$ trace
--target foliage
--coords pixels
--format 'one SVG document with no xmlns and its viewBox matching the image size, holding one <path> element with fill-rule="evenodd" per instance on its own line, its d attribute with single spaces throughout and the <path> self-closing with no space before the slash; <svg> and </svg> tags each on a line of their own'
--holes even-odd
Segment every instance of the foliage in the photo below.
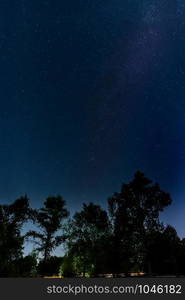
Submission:
<svg viewBox="0 0 185 300">
<path fill-rule="evenodd" d="M 108 217 L 106 211 L 102 210 L 100 206 L 91 203 L 89 204 L 83 204 L 83 208 L 81 212 L 76 213 L 73 218 L 69 224 L 68 231 L 69 236 L 68 247 L 69 254 L 73 257 L 78 258 L 79 263 L 79 267 L 78 272 L 83 274 L 84 277 L 86 273 L 94 273 L 97 267 L 97 261 L 101 262 L 100 255 L 103 262 L 103 255 L 106 253 L 105 248 L 103 248 L 104 242 L 102 242 L 106 239 L 109 232 L 109 224 Z"/>
<path fill-rule="evenodd" d="M 27 237 L 32 237 L 38 245 L 37 250 L 43 254 L 45 262 L 50 258 L 51 252 L 65 240 L 65 235 L 60 235 L 56 236 L 56 232 L 62 228 L 62 221 L 67 217 L 69 213 L 65 207 L 65 202 L 61 196 L 56 196 L 52 197 L 48 197 L 44 203 L 44 207 L 34 212 L 34 218 L 36 223 L 39 227 L 40 231 L 30 231 L 27 233 Z"/>
<path fill-rule="evenodd" d="M 32 277 L 36 276 L 37 260 L 37 258 L 35 254 L 31 254 L 24 257 L 20 258 L 16 265 L 17 277 Z"/>
<path fill-rule="evenodd" d="M 74 257 L 69 255 L 65 255 L 63 259 L 62 264 L 61 264 L 59 272 L 60 276 L 67 277 L 75 277 L 75 276 L 77 273 L 76 262 Z"/>
<path fill-rule="evenodd" d="M 29 204 L 27 196 L 25 196 L 18 199 L 10 205 L 0 205 L 0 263 L 0 276 L 2 277 L 13 276 L 17 273 L 16 266 L 18 262 L 22 257 L 23 246 L 24 238 L 21 234 L 21 230 L 24 224 L 30 217 L 30 211 Z"/>
<path fill-rule="evenodd" d="M 0 205 L 0 277 L 28 277 L 61 275 L 65 277 L 73 277 L 80 276 L 89 277 L 102 276 L 106 273 L 111 273 L 115 276 L 119 276 L 123 273 L 128 276 L 131 271 L 137 272 L 142 271 L 149 275 L 185 275 L 185 239 L 180 240 L 175 229 L 171 225 L 164 226 L 159 219 L 160 212 L 172 202 L 169 194 L 161 190 L 159 184 L 155 184 L 140 172 L 136 172 L 134 178 L 127 184 L 123 184 L 120 192 L 114 193 L 108 200 L 108 213 L 98 205 L 92 203 L 84 204 L 81 211 L 74 214 L 73 218 L 69 221 L 64 232 L 64 221 L 69 214 L 65 206 L 65 202 L 61 196 L 48 197 L 45 201 L 43 207 L 36 210 L 30 208 L 27 196 L 21 197 L 11 204 L 7 205 Z M 35 250 L 42 258 L 39 262 L 35 253 L 23 257 L 23 250 L 25 237 L 33 239 L 37 246 Z M 24 225 L 30 219 L 38 226 L 38 231 L 29 231 L 24 237 L 21 233 Z M 57 246 L 66 245 L 66 253 L 64 257 L 50 256 Z"/>
<path fill-rule="evenodd" d="M 162 231 L 153 233 L 153 234 L 150 239 L 150 243 L 148 251 L 148 255 L 149 257 L 151 272 L 154 274 L 159 274 L 168 275 L 181 273 L 185 272 L 185 268 L 183 272 L 179 270 L 179 269 L 185 258 L 185 248 L 183 249 L 182 243 L 179 237 L 178 236 L 176 231 L 172 226 L 168 225 L 168 226 L 164 227 Z M 180 262 L 179 260 L 180 257 Z"/>
<path fill-rule="evenodd" d="M 153 184 L 152 181 L 145 177 L 140 171 L 136 172 L 133 180 L 127 184 L 123 184 L 120 193 L 114 193 L 114 195 L 108 199 L 109 211 L 112 220 L 113 234 L 116 262 L 115 263 L 115 273 L 119 273 L 122 268 L 130 270 L 134 264 L 140 265 L 141 270 L 144 266 L 144 262 L 147 254 L 147 235 L 154 231 L 158 231 L 161 225 L 159 221 L 159 213 L 167 206 L 171 204 L 171 199 L 169 194 L 161 190 L 159 184 Z M 119 264 L 123 261 L 123 265 Z"/>
<path fill-rule="evenodd" d="M 59 275 L 60 267 L 63 261 L 63 259 L 62 257 L 52 256 L 45 260 L 41 260 L 38 265 L 37 270 L 37 274 L 38 272 L 39 276 L 57 276 Z"/>
</svg>

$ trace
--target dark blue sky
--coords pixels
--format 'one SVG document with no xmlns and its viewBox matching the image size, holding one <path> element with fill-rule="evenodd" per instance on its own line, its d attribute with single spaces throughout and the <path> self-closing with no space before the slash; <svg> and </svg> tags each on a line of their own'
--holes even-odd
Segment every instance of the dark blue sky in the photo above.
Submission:
<svg viewBox="0 0 185 300">
<path fill-rule="evenodd" d="M 184 0 L 90 0 L 74 0 L 68 1 L 54 0 L 1 0 L 0 5 L 0 180 L 0 199 L 2 203 L 14 200 L 21 195 L 27 193 L 33 207 L 39 207 L 46 196 L 60 193 L 65 199 L 70 210 L 80 209 L 82 202 L 94 201 L 105 206 L 108 195 L 119 190 L 122 182 L 130 180 L 137 169 L 145 172 L 146 176 L 160 183 L 162 188 L 171 193 L 174 204 L 163 214 L 162 219 L 176 227 L 180 236 L 185 236 L 185 60 L 185 11 Z"/>
</svg>

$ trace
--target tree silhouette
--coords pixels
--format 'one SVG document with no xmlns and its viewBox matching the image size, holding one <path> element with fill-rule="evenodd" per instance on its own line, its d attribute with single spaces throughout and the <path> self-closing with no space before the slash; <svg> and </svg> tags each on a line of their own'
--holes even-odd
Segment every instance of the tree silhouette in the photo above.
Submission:
<svg viewBox="0 0 185 300">
<path fill-rule="evenodd" d="M 16 270 L 17 274 L 14 274 L 18 277 L 31 277 L 36 276 L 37 272 L 37 258 L 35 253 L 32 253 L 24 257 L 21 257 L 16 263 Z"/>
<path fill-rule="evenodd" d="M 183 237 L 182 241 L 181 239 L 178 245 L 177 258 L 177 275 L 184 275 L 185 277 L 185 240 Z"/>
<path fill-rule="evenodd" d="M 169 226 L 164 227 L 162 231 L 154 232 L 153 233 L 153 234 L 150 238 L 150 244 L 148 244 L 148 254 L 151 266 L 151 270 L 153 274 L 159 274 L 163 275 L 178 274 L 179 272 L 178 267 L 179 269 L 178 262 L 180 257 L 182 264 L 183 260 L 181 256 L 181 242 L 179 237 L 178 236 L 176 231 L 172 226 L 168 225 Z M 184 254 L 185 256 L 185 251 Z"/>
<path fill-rule="evenodd" d="M 136 172 L 133 180 L 127 184 L 123 184 L 120 193 L 114 193 L 114 195 L 108 199 L 109 210 L 112 221 L 114 240 L 115 255 L 116 256 L 114 273 L 119 273 L 122 268 L 128 271 L 130 269 L 136 264 L 139 268 L 143 269 L 145 260 L 147 255 L 147 235 L 153 231 L 158 230 L 160 226 L 159 217 L 159 212 L 163 210 L 167 206 L 171 204 L 171 199 L 169 194 L 161 190 L 159 184 L 153 184 L 152 181 L 145 177 L 140 171 Z M 123 265 L 119 263 L 123 261 Z"/>
<path fill-rule="evenodd" d="M 52 275 L 58 276 L 60 269 L 60 267 L 63 261 L 63 259 L 62 257 L 52 256 L 45 260 L 47 261 L 41 260 L 39 263 L 37 267 L 37 271 L 40 277 L 41 276 L 54 276 Z"/>
<path fill-rule="evenodd" d="M 79 261 L 77 256 L 74 256 L 74 253 L 69 254 L 68 252 L 63 258 L 62 262 L 60 266 L 59 275 L 64 277 L 69 278 L 75 277 L 75 276 L 79 271 Z"/>
<path fill-rule="evenodd" d="M 35 241 L 38 246 L 36 250 L 43 254 L 44 261 L 48 260 L 52 251 L 63 242 L 65 238 L 64 235 L 56 235 L 57 231 L 62 228 L 62 222 L 69 214 L 65 206 L 65 202 L 61 196 L 48 197 L 44 203 L 44 207 L 34 212 L 34 218 L 35 222 L 38 226 L 40 231 L 30 231 L 27 233 L 27 237 L 32 237 Z"/>
<path fill-rule="evenodd" d="M 68 227 L 69 237 L 68 245 L 70 256 L 76 257 L 76 261 L 78 261 L 78 269 L 80 273 L 82 272 L 85 277 L 86 272 L 91 273 L 95 273 L 98 266 L 98 261 L 103 261 L 103 255 L 107 251 L 103 247 L 103 241 L 107 236 L 109 229 L 109 225 L 107 213 L 98 205 L 91 203 L 89 204 L 83 204 L 83 208 L 81 212 L 76 213 L 73 218 Z M 103 249 L 103 254 L 101 253 Z M 101 259 L 99 258 L 101 254 Z"/>
<path fill-rule="evenodd" d="M 86 276 L 102 276 L 106 273 L 111 273 L 115 276 L 127 276 L 134 271 L 138 272 L 143 271 L 148 275 L 185 275 L 185 240 L 179 238 L 175 229 L 169 225 L 163 225 L 159 219 L 160 212 L 171 203 L 170 195 L 162 190 L 159 184 L 155 184 L 142 173 L 138 171 L 130 182 L 122 185 L 121 191 L 113 194 L 108 200 L 108 213 L 98 205 L 92 203 L 84 204 L 82 210 L 74 215 L 66 226 L 63 222 L 69 214 L 66 208 L 65 202 L 61 196 L 53 196 L 46 199 L 42 208 L 35 210 L 30 208 L 27 196 L 21 197 L 11 204 L 7 205 L 0 205 L 0 277 L 18 277 L 41 276 L 49 276 L 61 274 L 65 277 Z M 23 249 L 25 237 L 33 239 L 38 247 L 34 250 L 43 255 L 38 265 L 35 253 L 23 257 Z M 52 251 L 63 243 L 66 247 L 66 252 L 63 258 L 51 256 Z M 38 229 L 30 231 L 23 236 L 21 233 L 24 225 L 29 220 L 33 220 Z"/>
<path fill-rule="evenodd" d="M 17 273 L 16 266 L 18 262 L 22 257 L 23 251 L 23 246 L 24 238 L 21 234 L 21 230 L 25 222 L 30 218 L 30 214 L 29 201 L 27 197 L 28 196 L 24 196 L 19 198 L 13 203 L 9 205 L 0 205 L 0 263 L 0 276 L 15 276 Z"/>
</svg>

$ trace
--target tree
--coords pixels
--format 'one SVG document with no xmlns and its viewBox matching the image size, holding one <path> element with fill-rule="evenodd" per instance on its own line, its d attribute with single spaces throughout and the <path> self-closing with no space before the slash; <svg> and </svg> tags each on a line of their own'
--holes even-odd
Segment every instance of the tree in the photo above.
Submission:
<svg viewBox="0 0 185 300">
<path fill-rule="evenodd" d="M 184 238 L 181 240 L 180 241 L 178 245 L 177 258 L 177 275 L 184 275 L 185 277 L 185 238 Z"/>
<path fill-rule="evenodd" d="M 68 230 L 69 234 L 68 247 L 68 256 L 71 257 L 71 256 L 75 259 L 78 273 L 82 273 L 85 278 L 87 272 L 89 274 L 94 274 L 100 271 L 101 267 L 106 255 L 106 248 L 103 248 L 105 239 L 106 239 L 109 231 L 109 226 L 108 217 L 106 211 L 102 210 L 100 206 L 92 203 L 88 204 L 83 204 L 83 208 L 81 212 L 76 213 L 73 218 L 69 225 Z"/>
<path fill-rule="evenodd" d="M 162 231 L 153 233 L 153 234 L 150 238 L 150 244 L 148 244 L 148 254 L 151 266 L 151 269 L 153 274 L 164 275 L 168 275 L 172 274 L 174 275 L 179 273 L 179 267 L 178 265 L 179 259 L 180 257 L 181 261 L 182 264 L 184 260 L 182 259 L 181 252 L 181 243 L 176 231 L 172 226 L 168 225 L 168 226 L 164 227 Z"/>
<path fill-rule="evenodd" d="M 65 202 L 61 196 L 48 197 L 44 203 L 44 207 L 34 212 L 34 218 L 35 222 L 39 227 L 40 231 L 30 231 L 27 233 L 27 237 L 33 237 L 33 238 L 38 246 L 36 250 L 42 253 L 45 262 L 50 258 L 51 252 L 65 240 L 64 235 L 56 235 L 57 231 L 62 228 L 62 222 L 69 214 L 65 206 Z"/>
<path fill-rule="evenodd" d="M 17 277 L 31 277 L 36 276 L 37 258 L 35 253 L 32 253 L 24 257 L 22 257 L 17 261 L 16 265 Z"/>
<path fill-rule="evenodd" d="M 0 263 L 0 276 L 3 277 L 9 276 L 13 276 L 17 273 L 16 268 L 17 262 L 22 258 L 23 252 L 22 254 L 23 248 L 24 236 L 21 235 L 21 230 L 24 224 L 30 217 L 30 213 L 31 211 L 29 207 L 29 201 L 26 195 L 25 197 L 21 197 L 11 204 L 9 205 L 0 205 Z"/>
<path fill-rule="evenodd" d="M 159 213 L 167 206 L 171 204 L 171 199 L 169 194 L 161 190 L 159 184 L 153 184 L 151 180 L 145 177 L 140 171 L 136 172 L 133 180 L 127 184 L 123 184 L 120 193 L 114 193 L 114 195 L 108 199 L 109 212 L 111 217 L 113 230 L 113 236 L 115 252 L 114 254 L 116 258 L 114 272 L 118 274 L 124 268 L 126 274 L 134 265 L 138 265 L 138 269 L 143 269 L 148 251 L 147 241 L 148 243 L 148 237 L 151 232 L 159 230 L 161 225 L 159 221 Z"/>
<path fill-rule="evenodd" d="M 59 272 L 60 276 L 71 278 L 76 276 L 78 265 L 78 261 L 76 261 L 76 258 L 72 255 L 70 255 L 66 254 L 63 259 L 62 263 L 61 263 Z"/>
<path fill-rule="evenodd" d="M 44 276 L 57 276 L 59 275 L 60 267 L 63 261 L 63 259 L 62 257 L 52 256 L 45 260 L 47 261 L 41 260 L 39 263 L 37 267 L 37 271 L 39 275 Z"/>
</svg>

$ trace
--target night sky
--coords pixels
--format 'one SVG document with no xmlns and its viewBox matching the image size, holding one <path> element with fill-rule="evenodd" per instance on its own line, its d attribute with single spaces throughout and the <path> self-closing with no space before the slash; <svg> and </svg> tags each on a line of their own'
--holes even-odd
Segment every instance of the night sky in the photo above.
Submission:
<svg viewBox="0 0 185 300">
<path fill-rule="evenodd" d="M 121 183 L 129 181 L 138 168 L 150 178 L 158 182 L 164 190 L 170 192 L 173 199 L 173 205 L 162 214 L 162 220 L 175 226 L 180 237 L 185 236 L 185 18 L 185 0 L 179 0 L 31 0 L 0 0 L 0 7 L 0 202 L 9 203 L 21 195 L 27 194 L 33 207 L 40 207 L 47 196 L 60 193 L 64 198 L 71 213 L 80 209 L 83 202 L 93 201 L 106 207 L 106 199 L 114 192 L 120 190 Z"/>
</svg>

